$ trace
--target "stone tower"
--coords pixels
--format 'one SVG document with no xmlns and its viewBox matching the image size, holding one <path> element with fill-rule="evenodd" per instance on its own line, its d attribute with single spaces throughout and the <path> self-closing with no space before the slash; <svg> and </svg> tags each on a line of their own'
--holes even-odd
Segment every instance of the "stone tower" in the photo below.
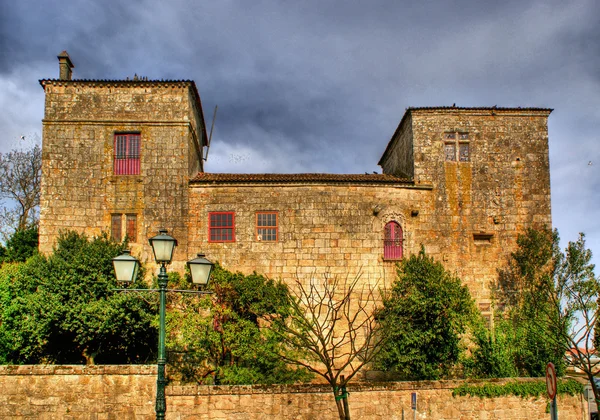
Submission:
<svg viewBox="0 0 600 420">
<path fill-rule="evenodd" d="M 384 173 L 411 178 L 418 185 L 431 185 L 432 193 L 428 205 L 428 221 L 433 229 L 421 232 L 421 243 L 431 243 L 427 250 L 466 281 L 484 313 L 489 306 L 489 286 L 497 277 L 497 270 L 503 267 L 510 253 L 515 250 L 517 237 L 528 228 L 551 227 L 550 178 L 548 146 L 548 117 L 553 109 L 539 108 L 507 108 L 491 107 L 464 108 L 452 107 L 408 108 L 379 162 Z"/>
<path fill-rule="evenodd" d="M 43 141 L 40 231 L 40 252 L 50 253 L 60 231 L 70 229 L 93 235 L 106 231 L 118 240 L 128 235 L 133 251 L 144 259 L 152 260 L 148 255 L 147 238 L 154 235 L 160 227 L 165 227 L 179 239 L 180 260 L 186 260 L 187 246 L 188 180 L 202 170 L 202 152 L 207 140 L 201 102 L 195 83 L 187 80 L 156 81 L 138 77 L 125 80 L 78 80 L 71 77 L 73 65 L 67 53 L 63 51 L 59 56 L 60 78 L 39 81 L 45 92 L 45 113 L 43 121 Z"/>
</svg>

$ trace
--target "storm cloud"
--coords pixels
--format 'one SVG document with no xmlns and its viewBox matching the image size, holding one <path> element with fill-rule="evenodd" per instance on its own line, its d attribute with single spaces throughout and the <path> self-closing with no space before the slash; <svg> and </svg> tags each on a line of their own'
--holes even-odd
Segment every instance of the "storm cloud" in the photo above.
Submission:
<svg viewBox="0 0 600 420">
<path fill-rule="evenodd" d="M 217 104 L 218 113 L 206 170 L 213 172 L 313 172 L 358 173 L 380 171 L 376 164 L 407 106 L 514 106 L 555 108 L 549 119 L 553 220 L 565 240 L 574 240 L 579 231 L 586 232 L 589 246 L 600 255 L 600 149 L 597 142 L 600 129 L 600 9 L 596 0 L 554 1 L 349 1 L 228 0 L 211 2 L 186 0 L 162 1 L 24 0 L 0 3 L 0 120 L 0 152 L 22 146 L 21 138 L 40 139 L 44 96 L 37 79 L 58 77 L 57 53 L 67 49 L 75 65 L 73 77 L 85 79 L 122 79 L 136 74 L 153 79 L 195 79 L 208 123 Z"/>
</svg>

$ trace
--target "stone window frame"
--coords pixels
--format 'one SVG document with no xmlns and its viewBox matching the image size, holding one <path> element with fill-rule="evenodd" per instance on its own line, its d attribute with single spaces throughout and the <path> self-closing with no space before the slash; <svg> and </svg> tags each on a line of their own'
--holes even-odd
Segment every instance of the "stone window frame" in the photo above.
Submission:
<svg viewBox="0 0 600 420">
<path fill-rule="evenodd" d="M 124 175 L 140 175 L 141 163 L 141 145 L 142 141 L 140 132 L 115 132 L 114 135 L 113 162 L 113 174 L 121 176 Z"/>
<path fill-rule="evenodd" d="M 384 233 L 383 244 L 383 259 L 386 261 L 397 261 L 403 259 L 404 249 L 404 230 L 402 227 L 401 223 L 396 220 L 389 220 L 384 226 L 383 235 Z M 395 225 L 399 231 L 399 238 L 394 237 L 394 238 L 389 237 L 389 233 L 394 231 L 396 229 L 390 229 Z"/>
<path fill-rule="evenodd" d="M 137 213 L 111 213 L 111 238 L 119 243 L 124 239 L 123 232 L 125 232 L 125 238 L 127 238 L 129 242 L 136 243 L 138 230 L 137 225 Z"/>
<path fill-rule="evenodd" d="M 231 211 L 212 211 L 208 213 L 208 243 L 230 243 L 236 241 L 235 234 L 235 212 Z M 228 216 L 231 216 L 229 224 Z M 223 220 L 223 216 L 225 216 L 225 220 Z M 221 224 L 224 222 L 228 224 Z"/>
<path fill-rule="evenodd" d="M 470 162 L 470 145 L 469 134 L 468 132 L 455 130 L 456 131 L 447 131 L 443 133 L 444 159 L 447 162 L 454 162 L 465 163 Z"/>
<path fill-rule="evenodd" d="M 278 211 L 257 211 L 255 217 L 255 237 L 257 241 L 268 242 L 277 242 L 279 239 L 279 218 Z M 261 224 L 261 216 L 270 216 L 274 216 L 274 224 Z M 268 217 L 265 223 L 269 223 Z"/>
</svg>

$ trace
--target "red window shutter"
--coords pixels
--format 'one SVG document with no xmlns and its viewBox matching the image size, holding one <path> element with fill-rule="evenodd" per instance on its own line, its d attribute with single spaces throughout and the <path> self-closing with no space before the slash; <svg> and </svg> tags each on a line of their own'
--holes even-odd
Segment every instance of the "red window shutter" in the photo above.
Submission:
<svg viewBox="0 0 600 420">
<path fill-rule="evenodd" d="M 137 242 L 137 216 L 134 214 L 128 214 L 126 217 L 126 232 L 129 242 L 133 242 L 133 243 Z"/>
<path fill-rule="evenodd" d="M 114 175 L 140 175 L 140 149 L 141 139 L 140 134 L 115 134 L 114 153 Z"/>
<path fill-rule="evenodd" d="M 120 242 L 122 238 L 121 229 L 122 231 L 121 221 L 122 219 L 121 214 L 113 214 L 111 217 L 111 238 L 116 241 Z"/>
<path fill-rule="evenodd" d="M 398 260 L 402 259 L 403 255 L 403 232 L 401 227 L 396 221 L 391 221 L 386 224 L 384 234 L 384 260 Z"/>
</svg>

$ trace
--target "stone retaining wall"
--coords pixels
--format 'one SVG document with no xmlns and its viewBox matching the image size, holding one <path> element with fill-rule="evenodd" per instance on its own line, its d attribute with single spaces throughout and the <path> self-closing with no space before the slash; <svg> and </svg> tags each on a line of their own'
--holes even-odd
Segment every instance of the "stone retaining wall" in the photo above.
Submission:
<svg viewBox="0 0 600 420">
<path fill-rule="evenodd" d="M 156 366 L 36 366 L 0 366 L 0 419 L 154 419 Z M 349 387 L 349 402 L 353 419 L 399 419 L 411 419 L 413 414 L 410 408 L 411 393 L 416 392 L 418 396 L 417 419 L 508 419 L 521 420 L 548 419 L 550 414 L 546 413 L 547 398 L 532 398 L 506 397 L 498 398 L 452 397 L 452 390 L 460 385 L 461 381 L 434 381 L 430 382 L 395 382 L 372 384 L 354 384 Z M 169 385 L 167 389 L 167 419 L 245 419 L 335 419 L 337 414 L 330 390 L 323 385 L 263 386 L 221 386 Z M 583 397 L 560 396 L 558 400 L 560 420 L 587 420 L 586 406 Z"/>
</svg>

